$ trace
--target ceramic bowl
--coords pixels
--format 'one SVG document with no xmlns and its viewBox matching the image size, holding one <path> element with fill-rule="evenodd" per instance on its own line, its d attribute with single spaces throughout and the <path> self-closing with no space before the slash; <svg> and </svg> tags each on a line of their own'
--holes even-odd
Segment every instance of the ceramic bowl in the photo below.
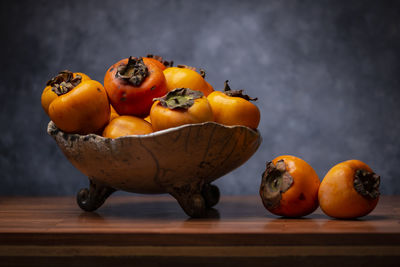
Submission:
<svg viewBox="0 0 400 267">
<path fill-rule="evenodd" d="M 63 133 L 54 123 L 49 121 L 47 133 L 52 136 L 67 158 L 74 166 L 89 178 L 90 188 L 78 191 L 77 201 L 82 210 L 93 211 L 102 205 L 108 196 L 116 190 L 147 194 L 169 193 L 176 198 L 183 209 L 190 217 L 203 217 L 206 209 L 215 205 L 219 199 L 219 190 L 211 182 L 237 168 L 249 159 L 256 151 L 262 140 L 258 131 L 242 126 L 226 126 L 212 122 L 185 125 L 145 135 L 135 135 L 120 137 L 115 139 L 105 138 L 95 134 L 83 135 Z"/>
</svg>

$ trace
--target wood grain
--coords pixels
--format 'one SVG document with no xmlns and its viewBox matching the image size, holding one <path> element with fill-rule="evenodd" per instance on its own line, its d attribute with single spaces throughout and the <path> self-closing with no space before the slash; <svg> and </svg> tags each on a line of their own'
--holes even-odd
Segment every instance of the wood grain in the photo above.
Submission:
<svg viewBox="0 0 400 267">
<path fill-rule="evenodd" d="M 42 266 L 57 264 L 61 266 L 75 266 L 73 262 L 89 264 L 101 261 L 105 265 L 108 261 L 111 266 L 118 262 L 120 266 L 125 266 L 123 260 L 143 266 L 159 266 L 165 263 L 177 265 L 216 264 L 220 266 L 244 266 L 235 264 L 253 263 L 259 265 L 267 260 L 270 265 L 293 264 L 305 264 L 311 257 L 314 263 L 322 261 L 326 265 L 337 263 L 338 258 L 351 265 L 365 261 L 369 264 L 375 262 L 381 266 L 395 266 L 400 258 L 400 196 L 388 196 L 382 197 L 376 209 L 368 216 L 355 220 L 337 220 L 327 217 L 319 210 L 307 217 L 298 219 L 281 218 L 270 214 L 264 209 L 258 196 L 224 197 L 206 219 L 191 219 L 186 216 L 171 196 L 113 196 L 96 212 L 88 213 L 80 210 L 73 197 L 0 197 L 0 266 L 22 266 L 32 258 Z"/>
</svg>

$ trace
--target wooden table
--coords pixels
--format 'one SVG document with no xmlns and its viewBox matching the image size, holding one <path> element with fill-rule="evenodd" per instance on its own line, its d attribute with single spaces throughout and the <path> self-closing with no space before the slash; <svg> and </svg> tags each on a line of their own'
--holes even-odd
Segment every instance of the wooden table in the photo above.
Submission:
<svg viewBox="0 0 400 267">
<path fill-rule="evenodd" d="M 319 210 L 306 218 L 298 219 L 290 219 L 280 218 L 270 214 L 264 209 L 258 196 L 223 197 L 215 209 L 211 210 L 207 219 L 191 219 L 186 216 L 172 197 L 166 196 L 111 196 L 97 212 L 89 213 L 80 210 L 73 197 L 0 197 L 0 266 L 199 266 L 280 266 L 291 264 L 314 266 L 318 265 L 333 266 L 358 266 L 363 265 L 386 266 L 400 266 L 400 196 L 382 197 L 375 211 L 368 216 L 358 220 L 336 220 L 328 218 Z"/>
</svg>

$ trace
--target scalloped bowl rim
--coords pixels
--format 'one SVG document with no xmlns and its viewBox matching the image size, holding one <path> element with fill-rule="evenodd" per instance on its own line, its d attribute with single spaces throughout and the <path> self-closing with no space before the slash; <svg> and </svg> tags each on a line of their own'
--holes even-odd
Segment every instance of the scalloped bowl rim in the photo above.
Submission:
<svg viewBox="0 0 400 267">
<path fill-rule="evenodd" d="M 138 135 L 130 135 L 122 136 L 115 138 L 110 138 L 106 137 L 96 134 L 92 133 L 84 135 L 79 134 L 75 133 L 69 133 L 65 132 L 59 128 L 57 126 L 54 122 L 50 120 L 47 130 L 50 135 L 53 135 L 49 130 L 52 125 L 56 127 L 59 131 L 70 136 L 77 136 L 81 138 L 90 137 L 92 136 L 96 138 L 109 139 L 113 140 L 129 138 L 149 138 L 157 136 L 174 132 L 184 128 L 201 126 L 210 124 L 210 125 L 214 124 L 214 125 L 228 129 L 242 128 L 247 130 L 260 137 L 261 138 L 260 132 L 256 128 L 255 130 L 246 126 L 240 125 L 232 125 L 234 126 L 225 125 L 215 122 L 211 121 L 199 123 L 191 124 L 186 124 L 154 132 L 148 134 Z"/>
</svg>

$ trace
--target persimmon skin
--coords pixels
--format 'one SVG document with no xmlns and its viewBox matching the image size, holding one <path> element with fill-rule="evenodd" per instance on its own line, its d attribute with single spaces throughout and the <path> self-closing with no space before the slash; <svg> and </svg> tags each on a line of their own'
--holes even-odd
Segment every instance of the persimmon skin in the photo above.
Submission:
<svg viewBox="0 0 400 267">
<path fill-rule="evenodd" d="M 83 134 L 96 133 L 104 127 L 109 122 L 110 114 L 110 106 L 107 95 L 104 88 L 99 82 L 92 80 L 88 80 L 79 84 L 66 94 L 58 96 L 57 98 L 52 101 L 49 107 L 49 115 L 52 121 L 56 124 L 58 128 L 65 132 Z"/>
<path fill-rule="evenodd" d="M 260 121 L 260 112 L 257 106 L 256 106 L 251 102 L 240 97 L 232 97 L 227 95 L 222 92 L 218 91 L 213 91 L 207 98 L 212 108 L 215 122 L 225 125 L 233 126 L 234 125 L 241 125 L 246 126 L 253 129 L 257 129 Z"/>
<path fill-rule="evenodd" d="M 42 93 L 41 98 L 41 103 L 43 110 L 47 113 L 45 114 L 49 115 L 49 111 L 48 110 L 50 105 L 52 101 L 58 97 L 58 95 L 50 89 L 52 89 L 52 87 L 50 86 L 46 86 Z M 80 75 L 82 77 L 81 82 L 92 79 L 87 75 L 83 73 L 77 72 L 72 74 L 74 79 L 77 75 Z"/>
<path fill-rule="evenodd" d="M 355 218 L 364 216 L 370 213 L 376 206 L 379 200 L 379 196 L 375 199 L 371 199 L 364 197 L 357 192 L 354 187 L 354 176 L 357 170 L 361 169 L 369 172 L 373 172 L 369 166 L 363 162 L 358 160 L 349 160 L 338 164 L 331 168 L 325 176 L 321 183 L 318 194 L 321 210 L 327 215 L 334 218 L 345 219 Z"/>
<path fill-rule="evenodd" d="M 104 85 L 111 103 L 119 115 L 131 115 L 141 117 L 145 117 L 148 115 L 153 102 L 153 99 L 165 95 L 167 92 L 166 81 L 162 70 L 152 63 L 144 62 L 148 70 L 148 75 L 140 85 L 136 86 L 122 79 L 116 77 L 116 73 L 119 66 L 127 64 L 129 59 L 127 57 L 112 65 L 106 72 L 104 80 Z"/>
<path fill-rule="evenodd" d="M 170 109 L 161 105 L 160 101 L 155 101 L 151 109 L 150 114 L 150 120 L 152 124 L 154 131 L 162 130 L 186 124 L 203 123 L 201 122 L 213 121 L 213 116 L 211 108 L 208 102 L 206 97 L 202 97 L 194 100 L 194 104 L 190 108 L 186 109 Z"/>
<path fill-rule="evenodd" d="M 173 67 L 169 67 L 163 71 L 166 79 L 167 87 L 168 92 L 173 90 L 177 88 L 188 88 L 197 91 L 201 91 L 207 97 L 213 90 L 212 86 L 209 85 L 200 74 L 193 70 L 185 68 Z"/>
<path fill-rule="evenodd" d="M 52 87 L 50 86 L 46 86 L 42 93 L 41 98 L 41 104 L 43 109 L 48 116 L 49 114 L 49 108 L 50 104 L 59 96 L 54 92 L 52 91 Z"/>
<path fill-rule="evenodd" d="M 150 114 L 144 118 L 144 120 L 150 123 L 151 123 Z"/>
<path fill-rule="evenodd" d="M 111 104 L 110 107 L 110 120 L 108 121 L 111 121 L 116 118 L 120 116 L 119 115 L 115 110 Z"/>
<path fill-rule="evenodd" d="M 117 138 L 122 136 L 133 135 L 140 135 L 149 134 L 153 132 L 151 124 L 144 120 L 144 119 L 132 116 L 124 115 L 123 116 L 119 116 L 110 122 L 105 128 L 103 132 L 103 136 L 109 138 Z"/>
<path fill-rule="evenodd" d="M 318 176 L 313 168 L 305 161 L 297 157 L 289 155 L 283 155 L 272 160 L 273 164 L 276 165 L 278 161 L 283 160 L 286 165 L 286 171 L 293 177 L 293 183 L 287 191 L 281 194 L 281 199 L 279 204 L 277 207 L 270 209 L 266 207 L 270 212 L 276 215 L 288 217 L 301 217 L 310 214 L 318 208 L 318 190 L 320 183 Z"/>
<path fill-rule="evenodd" d="M 143 57 L 143 60 L 146 65 L 148 64 L 152 64 L 156 66 L 161 70 L 164 71 L 167 67 L 162 63 L 158 60 L 154 58 Z"/>
<path fill-rule="evenodd" d="M 211 92 L 209 94 L 213 92 L 214 92 L 214 88 L 213 87 L 210 83 L 205 80 L 206 83 L 208 87 L 208 91 Z"/>
</svg>

